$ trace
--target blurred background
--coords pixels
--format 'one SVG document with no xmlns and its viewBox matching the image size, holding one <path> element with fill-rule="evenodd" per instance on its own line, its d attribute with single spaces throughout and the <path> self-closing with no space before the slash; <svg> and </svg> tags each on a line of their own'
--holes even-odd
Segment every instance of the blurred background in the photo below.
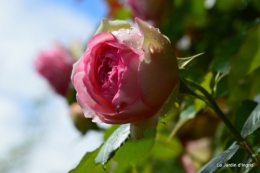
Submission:
<svg viewBox="0 0 260 173">
<path fill-rule="evenodd" d="M 41 51 L 51 48 L 58 42 L 63 45 L 69 47 L 75 43 L 85 43 L 92 35 L 99 23 L 102 17 L 106 15 L 108 7 L 103 0 L 88 1 L 60 0 L 42 0 L 38 1 L 30 0 L 14 0 L 10 1 L 0 1 L 0 64 L 0 173 L 19 173 L 23 172 L 30 173 L 54 173 L 67 172 L 75 166 L 87 151 L 93 150 L 99 146 L 102 138 L 102 134 L 97 132 L 90 132 L 83 137 L 74 126 L 70 118 L 67 100 L 54 92 L 47 80 L 36 72 L 34 65 L 34 61 Z"/>
<path fill-rule="evenodd" d="M 194 60 L 179 74 L 183 77 L 195 81 L 210 92 L 221 108 L 240 131 L 247 117 L 240 113 L 244 109 L 255 107 L 254 100 L 260 92 L 260 0 L 254 0 L 124 0 L 13 0 L 11 1 L 0 1 L 0 120 L 0 173 L 7 173 L 56 173 L 67 172 L 76 166 L 87 151 L 92 151 L 101 145 L 103 138 L 103 128 L 109 126 L 95 125 L 81 117 L 82 113 L 75 101 L 75 92 L 69 81 L 69 75 L 72 65 L 85 51 L 87 42 L 92 36 L 103 17 L 126 20 L 132 22 L 134 17 L 139 17 L 157 28 L 171 40 L 172 46 L 177 57 L 187 57 L 204 52 L 204 54 Z M 213 157 L 219 154 L 235 140 L 213 111 L 200 101 L 184 97 L 178 97 L 179 109 L 172 110 L 158 126 L 156 138 L 153 147 L 142 161 L 136 159 L 132 164 L 126 163 L 120 165 L 118 170 L 113 165 L 117 160 L 112 160 L 108 165 L 108 170 L 129 172 L 158 172 L 162 173 L 175 172 L 195 172 Z M 260 139 L 260 132 L 256 132 L 253 139 Z M 259 144 L 259 140 L 252 140 L 252 144 Z M 237 158 L 243 158 L 238 153 Z"/>
</svg>

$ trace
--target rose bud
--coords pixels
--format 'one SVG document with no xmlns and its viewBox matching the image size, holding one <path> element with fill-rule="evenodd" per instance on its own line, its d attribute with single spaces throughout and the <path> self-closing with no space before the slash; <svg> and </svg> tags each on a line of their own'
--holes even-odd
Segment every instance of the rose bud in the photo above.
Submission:
<svg viewBox="0 0 260 173">
<path fill-rule="evenodd" d="M 74 125 L 78 131 L 80 131 L 82 135 L 86 134 L 89 130 L 96 130 L 96 131 L 100 130 L 100 129 L 95 122 L 94 124 L 90 119 L 85 118 L 83 113 L 82 110 L 78 104 L 79 103 L 72 103 L 70 106 L 70 116 L 72 120 Z"/>
<path fill-rule="evenodd" d="M 103 20 L 96 33 L 89 42 L 86 51 L 83 55 L 73 67 L 72 77 L 72 81 L 77 93 L 77 100 L 87 118 L 92 118 L 94 122 L 103 122 L 109 124 L 122 124 L 131 123 L 130 129 L 131 135 L 134 139 L 139 139 L 143 137 L 143 131 L 146 129 L 156 127 L 159 117 L 166 114 L 172 106 L 176 98 L 179 84 L 177 60 L 175 59 L 172 47 L 168 38 L 162 34 L 158 30 L 141 20 L 136 18 L 137 29 L 126 22 L 118 20 L 114 21 Z"/>
<path fill-rule="evenodd" d="M 59 45 L 56 46 L 56 47 L 49 50 L 41 51 L 35 61 L 35 67 L 38 73 L 46 79 L 47 79 L 50 84 L 55 91 L 59 94 L 63 96 L 65 96 L 67 92 L 69 86 L 71 73 L 72 71 L 72 66 L 76 61 L 76 60 L 67 49 Z"/>
</svg>

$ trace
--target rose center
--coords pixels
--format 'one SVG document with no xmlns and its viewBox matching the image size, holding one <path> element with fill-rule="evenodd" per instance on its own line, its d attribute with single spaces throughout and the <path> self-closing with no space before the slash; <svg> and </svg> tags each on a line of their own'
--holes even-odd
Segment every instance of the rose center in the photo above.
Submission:
<svg viewBox="0 0 260 173">
<path fill-rule="evenodd" d="M 118 80 L 117 77 L 117 70 L 118 60 L 117 56 L 113 53 L 109 52 L 110 53 L 106 52 L 105 53 L 100 55 L 99 58 L 99 64 L 98 73 L 100 85 L 101 85 L 103 89 L 107 89 L 112 87 L 112 86 L 116 85 Z"/>
</svg>

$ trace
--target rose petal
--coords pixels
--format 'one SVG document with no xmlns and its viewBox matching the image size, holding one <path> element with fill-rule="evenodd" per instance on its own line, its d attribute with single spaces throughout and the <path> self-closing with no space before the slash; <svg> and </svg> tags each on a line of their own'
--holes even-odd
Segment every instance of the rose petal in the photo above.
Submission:
<svg viewBox="0 0 260 173">
<path fill-rule="evenodd" d="M 147 23 L 143 21 L 138 18 L 135 18 L 135 22 L 136 22 L 138 26 L 142 36 L 144 37 L 144 40 L 142 48 L 143 49 L 146 51 L 148 51 L 148 48 L 149 44 L 153 44 L 155 48 L 161 50 L 166 51 L 170 51 L 168 52 L 169 54 L 173 53 L 172 46 L 171 48 L 170 40 L 164 35 L 160 33 L 159 29 L 157 29 Z"/>
<path fill-rule="evenodd" d="M 100 33 L 99 33 L 92 37 L 92 38 L 89 42 L 87 48 L 88 46 L 87 50 L 91 50 L 93 47 L 102 43 L 109 42 L 113 42 L 117 44 L 119 44 L 114 41 L 116 40 L 115 37 L 109 32 L 102 32 Z"/>
<path fill-rule="evenodd" d="M 173 88 L 175 88 L 176 83 L 175 79 L 178 74 L 177 60 L 174 56 L 173 50 L 168 40 L 157 30 L 153 27 L 137 18 L 136 17 L 136 22 L 138 25 L 144 36 L 144 41 L 143 48 L 145 52 L 144 60 L 141 62 L 139 70 L 139 81 L 140 89 L 142 96 L 141 96 L 145 104 L 149 106 L 160 106 L 167 98 L 172 91 Z M 153 94 L 158 92 L 161 94 Z"/>
<path fill-rule="evenodd" d="M 125 109 L 121 111 L 118 112 L 120 113 L 114 113 L 113 115 L 109 114 L 101 114 L 99 115 L 102 120 L 106 123 L 111 124 L 118 124 L 133 123 L 142 122 L 155 115 L 159 108 L 156 107 L 152 108 L 148 107 L 144 104 L 140 98 L 139 98 L 131 105 L 129 105 L 129 109 Z"/>
<path fill-rule="evenodd" d="M 141 49 L 143 44 L 144 38 L 143 36 L 138 29 L 132 27 L 129 29 L 121 29 L 117 31 L 112 32 L 113 35 L 121 42 L 126 44 L 127 45 L 137 53 L 140 54 L 142 54 L 143 51 Z"/>
<path fill-rule="evenodd" d="M 77 72 L 73 79 L 74 81 L 74 86 L 77 92 L 77 100 L 81 107 L 83 108 L 84 114 L 87 117 L 94 117 L 88 115 L 88 109 L 90 109 L 97 113 L 114 113 L 114 110 L 108 109 L 105 108 L 98 104 L 96 103 L 98 102 L 94 101 L 87 90 L 86 86 L 85 85 L 82 80 L 84 75 L 85 75 L 84 72 L 79 72 L 78 74 Z"/>
<path fill-rule="evenodd" d="M 179 85 L 177 85 L 175 89 L 172 92 L 168 98 L 164 103 L 163 105 L 157 113 L 153 115 L 153 116 L 146 120 L 141 122 L 132 123 L 130 126 L 130 130 L 132 138 L 136 140 L 143 138 L 144 136 L 143 132 L 148 129 L 150 128 L 154 128 L 157 126 L 159 118 L 162 116 L 164 116 L 173 106 L 173 104 L 176 98 L 178 91 L 178 89 Z"/>
<path fill-rule="evenodd" d="M 124 55 L 124 57 L 121 57 L 122 62 L 124 67 L 124 71 L 121 78 L 117 93 L 112 101 L 112 103 L 115 107 L 124 103 L 125 104 L 129 105 L 133 103 L 138 97 L 140 94 L 138 88 L 138 79 L 137 81 L 138 76 L 139 60 L 139 56 L 136 54 L 132 52 L 130 52 L 126 50 L 119 50 L 119 54 Z"/>
<path fill-rule="evenodd" d="M 82 80 L 82 82 L 87 91 L 88 95 L 92 98 L 95 103 L 96 103 L 108 112 L 114 112 L 114 109 L 111 103 L 110 104 L 110 100 L 107 100 L 102 97 L 94 92 L 94 87 L 96 87 L 97 86 L 92 84 L 95 83 L 90 81 L 93 80 L 98 80 L 94 78 L 96 77 L 92 75 L 95 73 L 91 72 L 91 62 L 90 64 L 91 58 L 87 58 L 89 59 L 85 59 L 85 61 L 83 62 L 85 66 L 84 75 L 81 80 Z M 87 55 L 88 57 L 90 56 L 88 55 Z M 96 112 L 95 109 L 94 111 Z M 94 66 L 93 68 L 95 68 Z"/>
<path fill-rule="evenodd" d="M 100 25 L 97 30 L 95 34 L 95 35 L 101 32 L 106 32 L 110 31 L 108 32 L 116 31 L 122 28 L 126 28 L 125 29 L 132 27 L 131 26 L 128 22 L 121 20 L 117 20 L 111 21 L 107 20 L 109 19 L 103 18 Z"/>
</svg>

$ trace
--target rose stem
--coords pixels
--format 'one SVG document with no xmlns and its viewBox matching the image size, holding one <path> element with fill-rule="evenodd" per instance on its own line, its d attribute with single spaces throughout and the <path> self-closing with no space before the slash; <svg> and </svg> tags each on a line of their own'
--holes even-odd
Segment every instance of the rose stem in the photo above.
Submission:
<svg viewBox="0 0 260 173">
<path fill-rule="evenodd" d="M 259 168 L 260 168 L 260 166 L 258 158 L 253 156 L 253 152 L 246 139 L 241 136 L 241 135 L 229 120 L 226 116 L 221 110 L 212 97 L 205 89 L 196 83 L 182 78 L 180 81 L 181 81 L 181 86 L 184 87 L 185 92 L 206 102 L 207 103 L 211 106 L 220 118 L 226 125 L 236 138 L 240 145 L 247 150 L 247 151 L 250 155 L 255 161 Z M 190 86 L 195 87 L 193 88 L 197 89 L 205 96 L 206 100 L 205 99 L 194 92 L 186 85 L 186 83 Z M 184 81 L 186 82 L 183 82 Z"/>
</svg>

